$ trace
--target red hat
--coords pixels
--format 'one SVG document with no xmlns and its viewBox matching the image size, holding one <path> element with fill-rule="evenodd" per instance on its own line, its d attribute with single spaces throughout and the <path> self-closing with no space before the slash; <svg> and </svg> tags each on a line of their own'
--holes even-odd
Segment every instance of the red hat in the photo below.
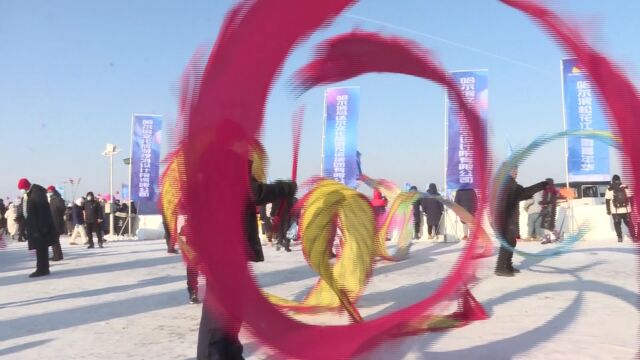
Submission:
<svg viewBox="0 0 640 360">
<path fill-rule="evenodd" d="M 54 192 L 56 190 L 54 186 L 52 185 L 51 185 L 47 188 L 47 192 Z"/>
<path fill-rule="evenodd" d="M 23 178 L 19 180 L 18 185 L 18 189 L 21 190 L 29 190 L 31 186 L 31 183 L 25 178 Z"/>
</svg>

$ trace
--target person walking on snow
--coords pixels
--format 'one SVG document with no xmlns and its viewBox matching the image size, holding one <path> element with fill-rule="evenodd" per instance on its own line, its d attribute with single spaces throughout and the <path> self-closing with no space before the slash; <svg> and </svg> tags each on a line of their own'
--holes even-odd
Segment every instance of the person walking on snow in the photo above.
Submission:
<svg viewBox="0 0 640 360">
<path fill-rule="evenodd" d="M 74 228 L 71 236 L 69 240 L 69 245 L 79 245 L 74 241 L 79 235 L 82 241 L 80 244 L 81 245 L 88 242 L 85 226 L 84 213 L 84 198 L 78 198 L 75 202 L 72 207 L 72 211 L 71 215 Z"/>
<path fill-rule="evenodd" d="M 412 205 L 414 224 L 414 232 L 413 239 L 416 240 L 420 239 L 421 235 L 422 216 L 421 207 L 421 199 L 417 199 Z M 409 192 L 414 192 L 414 193 L 418 192 L 418 188 L 416 186 L 412 186 L 409 188 Z"/>
<path fill-rule="evenodd" d="M 48 247 L 55 243 L 56 232 L 46 194 L 46 190 L 41 186 L 37 184 L 32 184 L 25 178 L 21 178 L 18 183 L 18 189 L 23 193 L 24 199 L 24 204 L 23 215 L 25 219 L 25 227 L 29 250 L 35 250 L 37 262 L 36 267 L 36 271 L 29 275 L 29 277 L 38 277 L 50 274 L 49 266 Z"/>
<path fill-rule="evenodd" d="M 17 209 L 17 205 L 14 203 L 9 203 L 8 209 L 5 214 L 5 218 L 7 219 L 7 229 L 12 240 L 15 240 L 18 233 L 18 225 L 17 218 L 18 214 Z"/>
<path fill-rule="evenodd" d="M 95 199 L 93 192 L 88 192 L 84 206 L 84 215 L 89 243 L 88 249 L 94 248 L 93 235 L 94 231 L 96 233 L 98 240 L 98 244 L 101 249 L 103 246 L 103 239 L 102 224 L 104 221 L 104 215 L 101 204 Z"/>
<path fill-rule="evenodd" d="M 55 228 L 55 238 L 52 247 L 53 256 L 49 259 L 52 261 L 59 261 L 63 260 L 63 254 L 60 243 L 60 235 L 65 234 L 65 225 L 64 216 L 66 208 L 64 201 L 57 190 L 52 186 L 47 187 L 47 196 L 49 200 L 50 209 Z"/>
<path fill-rule="evenodd" d="M 605 194 L 605 199 L 607 214 L 608 215 L 612 216 L 615 230 L 617 236 L 618 242 L 622 242 L 623 238 L 621 222 L 624 222 L 629 232 L 631 238 L 633 242 L 637 242 L 633 225 L 630 220 L 632 196 L 631 190 L 627 186 L 622 184 L 621 180 L 619 175 L 615 174 L 612 178 L 611 183 Z"/>
<path fill-rule="evenodd" d="M 439 234 L 439 226 L 442 216 L 444 209 L 443 203 L 434 198 L 430 197 L 426 197 L 421 200 L 421 204 L 422 208 L 426 215 L 427 221 L 427 225 L 428 239 L 432 239 Z M 434 183 L 430 183 L 427 190 L 427 194 L 431 196 L 439 196 L 436 185 Z"/>
</svg>

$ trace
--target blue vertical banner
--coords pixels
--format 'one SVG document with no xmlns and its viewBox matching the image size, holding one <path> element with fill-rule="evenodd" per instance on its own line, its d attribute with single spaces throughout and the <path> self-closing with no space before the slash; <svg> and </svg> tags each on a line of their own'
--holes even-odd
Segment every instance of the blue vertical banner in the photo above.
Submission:
<svg viewBox="0 0 640 360">
<path fill-rule="evenodd" d="M 450 100 L 451 95 L 447 94 L 447 113 L 446 118 L 447 144 L 446 179 L 447 191 L 462 189 L 474 188 L 475 184 L 473 157 L 473 138 L 468 130 L 461 128 L 458 107 Z M 485 124 L 488 116 L 488 70 L 474 70 L 472 71 L 454 71 L 451 75 L 467 102 L 476 108 Z"/>
<path fill-rule="evenodd" d="M 589 78 L 575 58 L 562 59 L 562 78 L 565 124 L 566 129 L 570 131 L 581 130 L 599 130 L 608 131 L 609 128 Z M 609 181 L 610 175 L 609 146 L 605 143 L 577 136 L 570 136 L 567 140 L 567 165 L 569 181 Z"/>
<path fill-rule="evenodd" d="M 360 91 L 359 87 L 342 87 L 338 88 L 330 88 L 325 91 L 325 117 L 323 135 L 323 147 L 322 176 L 333 179 L 353 188 L 357 186 L 358 172 L 357 129 L 359 114 L 359 103 Z"/>
<path fill-rule="evenodd" d="M 135 202 L 138 215 L 151 215 L 160 214 L 157 204 L 158 203 L 160 186 L 159 178 L 160 174 L 160 153 L 162 141 L 162 117 L 159 115 L 139 115 L 137 114 L 133 116 L 132 132 L 131 167 L 130 192 L 131 200 Z"/>
</svg>

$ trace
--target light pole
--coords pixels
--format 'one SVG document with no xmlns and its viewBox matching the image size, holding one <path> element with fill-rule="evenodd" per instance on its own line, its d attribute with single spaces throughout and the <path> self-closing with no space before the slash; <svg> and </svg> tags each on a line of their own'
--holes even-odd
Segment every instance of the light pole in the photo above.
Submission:
<svg viewBox="0 0 640 360">
<path fill-rule="evenodd" d="M 128 226 L 128 232 L 129 238 L 131 238 L 133 233 L 132 207 L 133 203 L 131 195 L 132 191 L 131 186 L 131 175 L 132 171 L 131 162 L 131 157 L 123 159 L 123 163 L 128 166 L 129 182 L 128 187 L 127 198 L 129 202 L 128 207 L 128 218 L 127 222 Z"/>
<path fill-rule="evenodd" d="M 117 153 L 117 146 L 113 144 L 107 144 L 106 149 L 102 154 L 110 158 L 110 178 L 109 182 L 110 192 L 109 206 L 110 214 L 110 237 L 113 238 L 115 230 L 115 219 L 114 202 L 113 179 L 113 155 Z"/>
</svg>

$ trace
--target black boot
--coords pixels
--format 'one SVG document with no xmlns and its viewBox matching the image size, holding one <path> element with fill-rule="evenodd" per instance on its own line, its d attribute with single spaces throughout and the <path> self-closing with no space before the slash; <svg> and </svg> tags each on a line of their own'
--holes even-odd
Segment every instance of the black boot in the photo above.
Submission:
<svg viewBox="0 0 640 360">
<path fill-rule="evenodd" d="M 57 244 L 52 245 L 52 249 L 53 255 L 50 259 L 52 261 L 59 261 L 63 260 L 63 255 L 62 251 L 61 246 L 58 242 Z"/>
<path fill-rule="evenodd" d="M 45 276 L 50 274 L 50 271 L 43 271 L 37 270 L 28 276 L 31 278 L 40 277 L 42 276 Z"/>
<path fill-rule="evenodd" d="M 511 277 L 515 276 L 514 275 L 514 272 L 508 270 L 502 269 L 496 269 L 494 273 L 495 273 L 496 276 Z"/>
<path fill-rule="evenodd" d="M 189 292 L 189 300 L 190 304 L 199 304 L 200 302 L 198 298 L 197 291 L 188 290 Z"/>
</svg>

